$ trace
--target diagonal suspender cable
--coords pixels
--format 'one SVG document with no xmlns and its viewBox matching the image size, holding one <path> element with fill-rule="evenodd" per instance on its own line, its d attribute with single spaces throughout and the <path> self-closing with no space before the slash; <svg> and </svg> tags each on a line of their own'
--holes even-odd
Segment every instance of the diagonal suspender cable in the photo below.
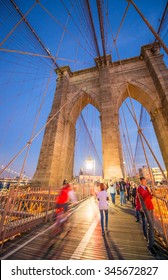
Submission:
<svg viewBox="0 0 168 280">
<path fill-rule="evenodd" d="M 120 31 L 122 26 L 127 13 L 130 5 L 130 2 L 129 2 L 126 8 L 123 16 L 121 22 L 117 31 L 117 33 L 115 39 L 114 38 L 115 42 L 116 42 Z"/>
<path fill-rule="evenodd" d="M 139 141 L 140 136 L 138 132 L 137 134 L 136 144 L 135 148 L 134 157 L 134 162 L 135 162 L 137 154 Z M 144 107 L 141 105 L 140 115 L 139 120 L 139 127 L 141 127 L 142 118 Z"/>
<path fill-rule="evenodd" d="M 153 151 L 152 151 L 150 146 L 147 141 L 143 133 L 142 134 L 142 129 L 139 127 L 138 131 L 142 146 L 146 161 L 148 168 L 152 183 L 153 187 L 153 192 L 155 195 L 154 179 L 152 175 L 150 167 L 146 153 L 146 151 L 142 137 L 143 135 L 143 137 L 145 141 L 145 142 L 150 150 L 156 161 L 167 183 L 167 179 L 158 161 L 157 160 L 157 159 L 153 153 Z M 156 201 L 159 212 L 159 213 L 161 220 L 162 225 L 167 244 L 168 244 L 168 236 L 164 221 L 163 220 L 162 213 L 160 208 L 160 204 L 159 204 L 157 196 L 156 197 Z M 134 117 L 129 107 L 127 107 L 129 110 L 135 122 L 136 121 L 134 118 Z"/>
<path fill-rule="evenodd" d="M 142 141 L 144 140 L 153 156 L 159 167 L 162 173 L 162 174 L 166 181 L 167 183 L 167 179 L 164 173 L 162 168 L 159 163 L 148 142 L 142 131 L 142 130 L 139 126 L 139 124 L 137 120 L 134 108 L 132 101 L 131 94 L 129 90 L 128 84 L 125 77 L 121 61 L 118 50 L 116 44 L 116 43 L 113 39 L 116 50 L 119 60 L 123 76 L 125 83 L 126 83 L 127 91 L 128 92 L 131 105 L 132 111 L 127 104 L 127 108 L 129 108 L 129 110 L 136 124 L 138 129 L 138 133 L 140 134 L 140 138 L 143 150 L 147 164 L 148 168 L 152 183 L 153 189 L 154 194 L 155 192 L 154 181 L 149 164 L 146 153 L 146 148 L 145 150 L 144 142 Z M 163 228 L 164 233 L 166 238 L 167 243 L 168 242 L 168 238 L 164 222 L 163 223 L 163 219 L 159 203 L 157 198 L 156 196 L 156 201 L 160 216 Z M 130 0 L 131 2 L 133 1 L 131 0 Z M 126 105 L 126 102 L 125 103 Z M 143 139 L 142 138 L 143 136 Z"/>
<path fill-rule="evenodd" d="M 64 2 L 64 0 L 60 0 L 63 5 L 63 6 L 67 12 L 70 16 L 72 20 L 76 26 L 83 38 L 85 37 L 85 33 L 84 35 L 79 27 L 77 22 L 75 21 L 73 16 L 72 15 Z M 85 42 L 87 43 L 89 48 L 92 49 L 90 47 L 90 43 L 87 37 L 86 36 Z"/>
<path fill-rule="evenodd" d="M 61 24 L 56 18 L 56 17 L 53 16 L 41 3 L 39 3 L 40 7 L 55 21 L 60 25 L 63 29 L 64 30 L 69 34 L 71 35 L 71 36 L 74 40 L 75 41 L 76 41 L 79 46 L 92 57 L 94 58 L 93 54 L 88 51 L 74 36 L 72 33 L 67 30 L 67 28 L 63 27 L 65 26 Z"/>
<path fill-rule="evenodd" d="M 130 153 L 132 164 L 132 170 L 134 175 L 136 175 L 136 167 L 134 159 L 131 145 L 130 138 L 129 134 L 126 120 L 125 115 L 123 108 L 122 106 L 122 112 L 125 126 L 126 130 L 126 131 L 128 142 Z"/>
<path fill-rule="evenodd" d="M 167 179 L 164 173 L 162 168 L 152 150 L 145 136 L 142 131 L 142 130 L 139 126 L 139 125 L 135 112 L 134 107 L 132 101 L 131 94 L 129 88 L 128 83 L 125 76 L 122 63 L 120 57 L 116 43 L 114 39 L 113 34 L 112 35 L 116 51 L 119 61 L 121 69 L 125 84 L 126 84 L 126 88 L 128 93 L 131 106 L 131 110 L 127 104 L 127 108 L 129 108 L 129 110 L 137 126 L 138 130 L 138 132 L 142 134 L 143 138 L 145 141 L 149 149 L 158 165 L 163 175 L 167 182 Z M 140 139 L 142 142 L 142 137 Z M 150 169 L 149 172 L 150 174 Z M 151 179 L 152 181 L 152 176 Z M 131 1 L 133 0 L 129 0 Z"/>
<path fill-rule="evenodd" d="M 89 137 L 92 144 L 95 152 L 102 167 L 102 163 L 99 156 L 93 141 L 87 126 L 82 113 L 81 114 L 81 118 L 83 122 Z"/>
<path fill-rule="evenodd" d="M 45 123 L 32 138 L 29 139 L 29 140 L 20 150 L 10 161 L 0 172 L 0 175 L 17 159 L 20 154 L 22 154 L 22 153 L 37 137 L 45 128 L 59 113 L 71 100 L 71 94 L 68 99 L 60 109 Z M 82 89 L 81 88 L 77 91 L 77 93 L 81 93 L 80 92 Z"/>
<path fill-rule="evenodd" d="M 154 29 L 147 20 L 139 9 L 136 5 L 133 0 L 126 0 L 128 1 L 132 2 L 131 3 L 139 14 L 148 27 L 155 37 L 160 43 L 160 44 L 165 51 L 167 55 L 168 53 L 168 49 L 167 47 L 164 43 L 160 37 Z"/>
<path fill-rule="evenodd" d="M 128 106 L 125 101 L 125 103 L 129 109 L 130 112 L 138 128 L 138 131 L 141 132 L 142 135 L 144 139 L 156 161 L 164 177 L 165 179 L 165 175 L 162 169 L 153 152 L 149 144 L 140 127 L 139 128 L 139 124 L 137 120 L 134 108 L 132 101 L 131 94 L 128 86 L 128 82 L 126 80 L 125 75 L 123 69 L 123 68 L 119 54 L 118 49 L 116 45 L 116 42 L 114 41 L 115 46 L 118 58 L 119 58 L 119 60 L 122 72 L 126 85 L 128 94 L 129 94 L 130 104 L 131 102 L 131 109 L 133 110 L 130 110 L 129 106 Z"/>
<path fill-rule="evenodd" d="M 132 172 L 133 161 L 132 160 L 130 149 L 128 144 L 127 141 L 124 130 L 122 123 L 121 118 L 119 118 L 119 122 L 121 126 L 121 129 L 122 133 L 126 148 L 127 154 L 126 152 L 127 156 L 128 162 L 129 163 L 130 175 L 133 175 Z"/>
<path fill-rule="evenodd" d="M 24 159 L 20 173 L 20 175 L 18 183 L 19 185 L 19 183 L 22 178 L 22 176 L 26 162 L 29 151 L 32 141 L 33 137 L 35 133 L 36 127 L 38 122 L 42 107 L 44 103 L 48 88 L 50 81 L 50 80 L 52 73 L 52 69 L 50 72 L 50 75 L 47 82 L 45 91 L 44 92 L 42 100 L 36 116 L 35 122 L 33 128 L 30 139 L 29 143 L 27 147 L 26 155 L 25 155 Z"/>
<path fill-rule="evenodd" d="M 24 20 L 26 17 L 36 5 L 38 3 L 35 2 L 32 6 L 21 18 L 19 22 L 17 22 L 17 23 L 13 28 L 6 36 L 0 44 L 0 46 L 2 46 L 10 36 L 12 34 L 22 21 L 24 21 Z"/>
<path fill-rule="evenodd" d="M 158 29 L 157 34 L 160 34 L 164 21 L 168 11 L 168 2 L 167 0 L 166 6 L 163 13 L 162 17 L 160 21 L 160 24 Z M 152 49 L 154 52 L 155 46 L 157 40 L 155 37 L 155 40 L 153 44 Z"/>
<path fill-rule="evenodd" d="M 166 181 L 167 181 L 167 179 L 160 164 L 155 155 L 148 142 L 143 132 L 142 131 L 142 130 L 139 125 L 138 123 L 138 132 L 141 136 L 142 135 L 143 138 L 146 144 L 154 158 L 158 166 L 162 173 L 162 174 Z M 137 124 L 137 121 L 134 116 L 127 103 L 125 102 L 126 105 L 136 124 Z"/>
<path fill-rule="evenodd" d="M 36 125 L 37 127 L 37 122 L 38 122 L 41 110 L 44 103 L 48 88 L 50 81 L 50 80 L 52 73 L 52 69 L 50 72 L 50 75 L 47 82 L 45 91 L 44 92 L 42 100 L 39 108 L 37 114 L 34 125 L 31 135 L 29 143 L 27 147 L 26 153 L 24 158 L 20 173 L 19 179 L 18 182 L 18 186 L 20 182 L 20 181 L 22 178 L 23 171 L 25 167 L 26 162 L 30 148 L 31 144 L 31 141 L 35 133 Z M 56 55 L 57 57 L 59 50 L 60 46 L 62 42 L 64 35 L 65 32 L 63 30 L 63 32 L 58 49 Z M 66 26 L 67 25 L 69 17 L 68 15 L 68 18 L 66 22 Z"/>
<path fill-rule="evenodd" d="M 53 58 L 48 50 L 42 42 L 40 38 L 38 36 L 35 31 L 31 26 L 27 19 L 26 18 L 22 13 L 19 8 L 15 3 L 13 0 L 10 0 L 13 5 L 14 6 L 16 10 L 27 25 L 30 30 L 31 30 L 38 41 L 39 43 L 45 51 L 47 54 L 51 59 L 56 67 L 60 72 L 62 75 L 62 72 L 55 60 Z"/>
</svg>

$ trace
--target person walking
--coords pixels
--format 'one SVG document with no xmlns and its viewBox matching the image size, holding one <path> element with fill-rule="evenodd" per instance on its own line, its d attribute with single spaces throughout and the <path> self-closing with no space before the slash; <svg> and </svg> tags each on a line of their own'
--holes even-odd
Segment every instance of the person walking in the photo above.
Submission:
<svg viewBox="0 0 168 280">
<path fill-rule="evenodd" d="M 64 179 L 64 183 L 61 189 L 60 188 L 60 192 L 56 198 L 56 211 L 57 213 L 57 209 L 63 208 L 64 212 L 64 218 L 66 218 L 66 213 L 68 210 L 68 205 L 70 201 L 75 204 L 77 201 L 77 199 L 74 191 L 71 186 L 66 179 L 66 181 L 65 181 Z"/>
<path fill-rule="evenodd" d="M 120 197 L 120 204 L 121 206 L 126 203 L 125 198 L 126 186 L 126 184 L 123 177 L 119 183 Z"/>
<path fill-rule="evenodd" d="M 137 186 L 135 183 L 132 190 L 131 198 L 132 196 L 132 208 L 135 208 L 136 206 L 136 200 L 137 190 Z"/>
<path fill-rule="evenodd" d="M 115 206 L 115 202 L 116 190 L 116 184 L 114 181 L 113 183 L 111 179 L 110 181 L 110 185 L 109 190 L 111 197 L 112 202 Z"/>
<path fill-rule="evenodd" d="M 125 184 L 126 188 L 126 195 L 128 202 L 130 199 L 130 193 L 131 185 L 129 181 L 129 179 L 126 180 L 126 186 Z"/>
<path fill-rule="evenodd" d="M 140 214 L 142 211 L 141 218 L 143 214 L 148 225 L 147 236 L 148 245 L 147 246 L 148 251 L 153 254 L 155 253 L 154 248 L 154 228 L 153 215 L 153 211 L 154 207 L 152 201 L 152 196 L 147 187 L 146 177 L 140 177 L 140 184 L 138 187 L 137 193 L 138 195 L 138 199 L 140 203 L 141 207 L 140 210 Z"/>
<path fill-rule="evenodd" d="M 104 230 L 104 213 L 105 215 L 105 227 L 107 232 L 108 230 L 108 201 L 109 199 L 107 191 L 106 192 L 105 187 L 103 183 L 100 183 L 100 190 L 97 195 L 99 211 L 100 211 L 100 217 L 102 233 L 103 237 L 105 233 Z"/>
</svg>

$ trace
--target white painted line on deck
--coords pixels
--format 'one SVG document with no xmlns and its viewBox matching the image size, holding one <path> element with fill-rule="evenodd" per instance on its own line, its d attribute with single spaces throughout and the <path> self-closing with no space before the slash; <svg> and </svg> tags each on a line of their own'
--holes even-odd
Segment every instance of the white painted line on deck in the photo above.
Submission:
<svg viewBox="0 0 168 280">
<path fill-rule="evenodd" d="M 83 238 L 74 252 L 71 257 L 70 260 L 79 260 L 83 253 L 93 233 L 100 219 L 99 217 L 99 213 L 98 213 L 95 219 L 91 225 Z"/>
</svg>

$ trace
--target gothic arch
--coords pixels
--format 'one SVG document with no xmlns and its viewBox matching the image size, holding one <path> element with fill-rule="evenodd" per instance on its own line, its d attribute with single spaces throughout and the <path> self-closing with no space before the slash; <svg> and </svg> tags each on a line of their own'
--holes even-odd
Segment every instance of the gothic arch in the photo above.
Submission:
<svg viewBox="0 0 168 280">
<path fill-rule="evenodd" d="M 129 92 L 130 92 L 132 98 L 139 102 L 139 103 L 143 105 L 143 107 L 147 110 L 150 115 L 152 115 L 155 110 L 161 106 L 159 99 L 159 97 L 157 97 L 157 92 L 154 92 L 148 87 L 146 85 L 136 81 L 132 80 L 131 79 L 128 83 Z M 118 114 L 120 108 L 122 104 L 129 95 L 126 84 L 122 84 L 120 88 L 119 87 L 120 94 L 117 101 L 116 111 Z"/>
<path fill-rule="evenodd" d="M 79 94 L 76 94 L 73 99 L 72 99 L 68 108 L 66 118 L 70 121 L 75 125 L 78 118 L 83 109 L 89 104 L 93 105 L 100 113 L 100 104 L 97 102 L 96 97 L 94 92 L 90 92 L 83 89 L 81 89 Z"/>
<path fill-rule="evenodd" d="M 164 156 L 167 154 L 165 150 L 166 144 L 165 140 L 167 139 L 168 135 L 167 125 L 165 121 L 163 109 L 161 105 L 157 91 L 153 91 L 148 87 L 144 84 L 132 80 L 128 82 L 128 84 L 129 90 L 132 98 L 139 102 L 147 111 L 149 113 L 154 129 L 160 148 L 164 161 L 166 168 L 168 165 L 168 160 L 167 156 Z M 120 94 L 117 101 L 116 111 L 119 112 L 119 110 L 122 104 L 129 95 L 127 89 L 127 87 L 124 83 L 120 88 Z"/>
</svg>

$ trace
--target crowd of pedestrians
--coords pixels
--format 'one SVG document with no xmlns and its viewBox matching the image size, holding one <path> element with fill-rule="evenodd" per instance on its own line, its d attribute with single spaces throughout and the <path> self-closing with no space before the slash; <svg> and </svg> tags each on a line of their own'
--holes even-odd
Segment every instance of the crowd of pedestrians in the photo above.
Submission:
<svg viewBox="0 0 168 280">
<path fill-rule="evenodd" d="M 154 237 L 153 214 L 153 210 L 152 195 L 149 190 L 147 186 L 147 182 L 145 177 L 140 177 L 139 185 L 134 183 L 135 182 L 130 182 L 129 179 L 125 180 L 122 178 L 118 181 L 111 179 L 106 183 L 101 183 L 99 182 L 95 189 L 95 201 L 98 201 L 98 206 L 100 214 L 100 221 L 102 233 L 103 237 L 106 231 L 108 234 L 108 213 L 109 203 L 115 207 L 116 207 L 116 197 L 118 194 L 119 198 L 117 201 L 117 206 L 122 208 L 128 203 L 135 209 L 135 213 L 136 221 L 142 224 L 142 233 L 144 237 L 147 241 L 147 249 L 154 255 Z M 62 207 L 65 213 L 67 212 L 68 206 L 69 201 L 76 203 L 76 197 L 72 187 L 67 180 L 64 180 L 62 188 L 59 195 L 57 197 L 56 204 L 56 208 Z"/>
<path fill-rule="evenodd" d="M 100 215 L 102 234 L 104 236 L 106 230 L 108 233 L 108 210 L 109 202 L 111 199 L 111 204 L 115 206 L 116 204 L 116 195 L 119 195 L 119 204 L 116 206 L 123 207 L 129 202 L 135 210 L 136 222 L 142 223 L 142 233 L 144 237 L 147 241 L 147 247 L 148 251 L 154 254 L 154 237 L 153 214 L 153 209 L 154 209 L 152 201 L 152 195 L 147 187 L 147 183 L 145 177 L 140 177 L 139 185 L 134 183 L 135 182 L 130 182 L 129 179 L 125 180 L 123 178 L 117 181 L 110 179 L 108 183 L 99 183 L 100 187 L 96 194 Z M 104 222 L 105 219 L 105 224 Z"/>
</svg>

